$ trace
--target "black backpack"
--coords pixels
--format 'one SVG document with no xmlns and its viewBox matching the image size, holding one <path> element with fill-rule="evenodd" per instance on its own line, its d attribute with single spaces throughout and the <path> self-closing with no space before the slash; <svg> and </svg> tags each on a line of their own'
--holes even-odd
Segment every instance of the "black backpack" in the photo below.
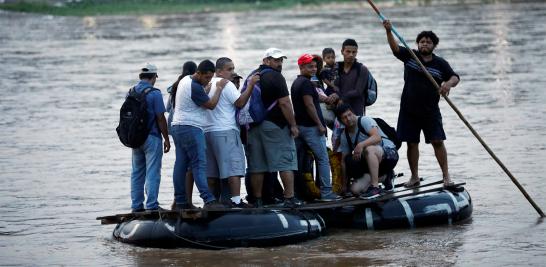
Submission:
<svg viewBox="0 0 546 267">
<path fill-rule="evenodd" d="M 386 122 L 383 119 L 379 118 L 373 118 L 376 122 L 378 126 L 383 132 L 387 137 L 387 138 L 395 144 L 397 151 L 401 146 L 402 142 L 398 138 L 396 130 L 392 127 Z M 361 122 L 362 116 L 358 118 L 358 125 L 359 131 L 365 133 L 364 129 L 362 127 Z M 350 141 L 349 138 L 348 141 Z"/>
<path fill-rule="evenodd" d="M 146 96 L 151 90 L 157 90 L 151 87 L 145 89 L 142 93 L 138 94 L 133 86 L 130 90 L 120 110 L 120 117 L 119 124 L 116 131 L 121 142 L 126 146 L 132 148 L 138 148 L 145 142 L 149 134 L 150 130 L 148 127 L 148 120 Z"/>
</svg>

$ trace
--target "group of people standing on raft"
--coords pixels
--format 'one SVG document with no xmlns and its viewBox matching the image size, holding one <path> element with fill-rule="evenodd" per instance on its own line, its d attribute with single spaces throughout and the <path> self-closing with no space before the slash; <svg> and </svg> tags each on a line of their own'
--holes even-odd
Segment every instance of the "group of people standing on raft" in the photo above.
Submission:
<svg viewBox="0 0 546 267">
<path fill-rule="evenodd" d="M 206 208 L 242 208 L 263 206 L 264 177 L 269 173 L 279 173 L 283 186 L 284 199 L 280 204 L 286 207 L 298 207 L 303 203 L 294 196 L 294 173 L 298 168 L 295 138 L 313 153 L 318 173 L 317 182 L 320 188 L 320 201 L 335 201 L 346 195 L 354 195 L 364 198 L 374 198 L 393 188 L 394 168 L 399 158 L 396 145 L 387 136 L 375 120 L 365 114 L 366 105 L 375 102 L 376 82 L 367 67 L 356 60 L 358 45 L 354 39 L 346 39 L 341 46 L 343 61 L 336 63 L 334 50 L 330 48 L 323 49 L 322 57 L 303 53 L 297 60 L 300 72 L 289 90 L 281 71 L 286 57 L 280 49 L 270 48 L 265 51 L 261 65 L 244 80 L 243 89 L 239 91 L 241 77 L 235 73 L 234 61 L 226 57 L 218 58 L 215 64 L 206 59 L 198 64 L 186 62 L 178 79 L 168 90 L 170 94 L 167 108 L 170 112 L 168 121 L 164 115 L 166 111 L 161 92 L 155 89 L 146 94 L 149 134 L 143 145 L 132 150 L 131 199 L 133 213 L 148 210 L 162 210 L 157 200 L 159 190 L 162 155 L 170 151 L 169 133 L 173 137 L 176 156 L 173 174 L 174 194 L 173 210 L 193 209 L 192 192 L 194 182 Z M 447 152 L 443 142 L 446 138 L 438 105 L 440 95 L 448 95 L 451 88 L 457 85 L 459 78 L 447 61 L 432 53 L 440 41 L 432 31 L 423 31 L 416 38 L 417 50 L 413 50 L 441 88 L 438 92 L 406 48 L 398 45 L 391 32 L 391 24 L 387 19 L 384 24 L 389 45 L 395 57 L 404 63 L 404 82 L 397 127 L 397 138 L 407 144 L 407 156 L 412 176 L 404 185 L 408 187 L 419 185 L 418 165 L 420 135 L 423 130 L 426 142 L 432 145 L 443 174 L 444 187 L 453 186 L 448 170 Z M 237 119 L 238 111 L 248 105 L 254 90 L 261 90 L 261 103 L 267 110 L 264 121 L 240 126 Z M 326 140 L 327 127 L 331 129 L 333 151 L 343 153 L 341 163 L 343 182 L 339 192 L 333 192 Z M 140 94 L 154 85 L 158 77 L 157 67 L 148 63 L 141 69 L 140 80 L 133 89 Z M 246 176 L 250 182 L 247 191 L 252 196 L 246 204 L 240 196 L 241 177 Z M 228 201 L 220 201 L 220 193 L 229 190 Z"/>
</svg>

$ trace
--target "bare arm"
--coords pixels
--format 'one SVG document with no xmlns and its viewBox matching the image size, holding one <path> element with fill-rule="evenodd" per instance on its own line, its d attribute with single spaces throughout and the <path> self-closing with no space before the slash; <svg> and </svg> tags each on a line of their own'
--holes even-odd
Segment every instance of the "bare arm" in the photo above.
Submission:
<svg viewBox="0 0 546 267">
<path fill-rule="evenodd" d="M 247 85 L 247 90 L 241 94 L 241 96 L 236 100 L 234 104 L 237 108 L 241 108 L 245 106 L 249 99 L 252 93 L 254 86 L 258 81 L 259 83 L 260 76 L 259 72 L 250 78 Z"/>
<path fill-rule="evenodd" d="M 160 113 L 156 115 L 156 120 L 158 124 L 160 130 L 164 140 L 164 153 L 165 153 L 169 152 L 170 148 L 170 141 L 168 135 L 168 131 L 167 122 L 163 113 Z"/>
<path fill-rule="evenodd" d="M 368 134 L 369 136 L 368 138 L 363 141 L 358 143 L 353 151 L 353 158 L 356 160 L 360 160 L 364 148 L 372 145 L 376 145 L 380 143 L 381 141 L 381 137 L 377 128 L 378 127 L 373 127 Z"/>
<path fill-rule="evenodd" d="M 387 38 L 389 45 L 393 54 L 398 54 L 399 52 L 399 48 L 398 44 L 395 39 L 391 31 L 392 30 L 392 26 L 390 20 L 386 20 L 382 22 L 386 30 Z"/>
<path fill-rule="evenodd" d="M 296 124 L 293 108 L 289 96 L 288 96 L 283 97 L 278 99 L 278 104 L 285 118 L 288 122 L 289 123 L 291 132 L 293 137 L 297 137 L 299 135 L 299 131 Z"/>
<path fill-rule="evenodd" d="M 218 102 L 223 89 L 227 83 L 228 82 L 230 82 L 226 79 L 222 79 L 216 83 L 216 89 L 213 96 L 206 102 L 202 105 L 204 107 L 210 110 L 214 109 L 216 106 Z"/>
<path fill-rule="evenodd" d="M 314 105 L 312 96 L 308 95 L 304 95 L 303 98 L 305 107 L 308 114 L 313 121 L 317 126 L 321 135 L 325 134 L 326 130 L 326 129 L 322 124 L 318 115 L 316 111 L 315 105 Z"/>
</svg>

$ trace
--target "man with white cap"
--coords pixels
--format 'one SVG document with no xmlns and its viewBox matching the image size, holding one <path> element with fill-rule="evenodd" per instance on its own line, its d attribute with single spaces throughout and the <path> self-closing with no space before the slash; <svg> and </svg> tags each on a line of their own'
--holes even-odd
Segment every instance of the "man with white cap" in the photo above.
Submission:
<svg viewBox="0 0 546 267">
<path fill-rule="evenodd" d="M 264 173 L 269 172 L 279 172 L 284 188 L 284 206 L 289 207 L 301 206 L 301 202 L 294 197 L 294 175 L 293 171 L 297 170 L 297 159 L 294 138 L 300 134 L 295 119 L 293 109 L 285 79 L 281 73 L 283 61 L 286 57 L 281 50 L 274 48 L 268 48 L 263 57 L 263 64 L 251 74 L 260 73 L 260 80 L 261 96 L 264 107 L 273 107 L 269 109 L 263 122 L 249 128 L 246 154 L 247 158 L 248 171 L 251 175 L 252 190 L 256 198 L 255 206 L 259 207 L 263 205 L 262 198 L 262 192 Z"/>
<path fill-rule="evenodd" d="M 145 93 L 147 106 L 149 135 L 144 143 L 140 147 L 132 149 L 132 163 L 131 186 L 132 211 L 137 212 L 144 211 L 144 191 L 147 195 L 146 204 L 146 210 L 156 210 L 161 209 L 157 200 L 161 177 L 160 176 L 161 166 L 163 153 L 167 153 L 170 149 L 170 144 L 168 136 L 167 123 L 164 114 L 165 108 L 162 96 L 160 90 L 153 87 L 158 77 L 157 73 L 157 69 L 155 65 L 147 63 L 141 70 L 139 77 L 140 81 L 134 87 L 135 93 L 140 94 Z M 162 135 L 164 142 L 162 146 Z"/>
</svg>

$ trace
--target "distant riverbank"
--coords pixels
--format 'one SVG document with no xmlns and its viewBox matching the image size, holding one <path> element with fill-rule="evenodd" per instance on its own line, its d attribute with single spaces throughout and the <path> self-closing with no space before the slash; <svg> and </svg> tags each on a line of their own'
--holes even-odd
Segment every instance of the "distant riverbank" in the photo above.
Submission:
<svg viewBox="0 0 546 267">
<path fill-rule="evenodd" d="M 318 5 L 335 2 L 355 2 L 347 0 L 268 0 L 263 1 L 249 0 L 139 0 L 120 0 L 116 1 L 106 0 L 57 1 L 40 0 L 14 1 L 7 0 L 0 4 L 0 9 L 19 12 L 23 12 L 47 14 L 65 16 L 85 16 L 108 15 L 124 15 L 157 14 L 192 13 L 211 12 L 230 12 L 284 8 L 296 6 L 309 6 Z"/>
<path fill-rule="evenodd" d="M 286 8 L 298 6 L 308 7 L 333 4 L 337 5 L 341 4 L 354 6 L 366 4 L 366 1 L 343 0 L 230 0 L 0 0 L 0 9 L 17 12 L 21 12 L 45 14 L 63 16 L 90 16 L 113 15 L 137 15 L 191 13 L 216 12 L 236 12 L 254 10 L 268 10 Z M 501 2 L 510 2 L 510 0 L 375 0 L 375 2 L 391 5 L 417 5 L 478 3 Z"/>
</svg>

